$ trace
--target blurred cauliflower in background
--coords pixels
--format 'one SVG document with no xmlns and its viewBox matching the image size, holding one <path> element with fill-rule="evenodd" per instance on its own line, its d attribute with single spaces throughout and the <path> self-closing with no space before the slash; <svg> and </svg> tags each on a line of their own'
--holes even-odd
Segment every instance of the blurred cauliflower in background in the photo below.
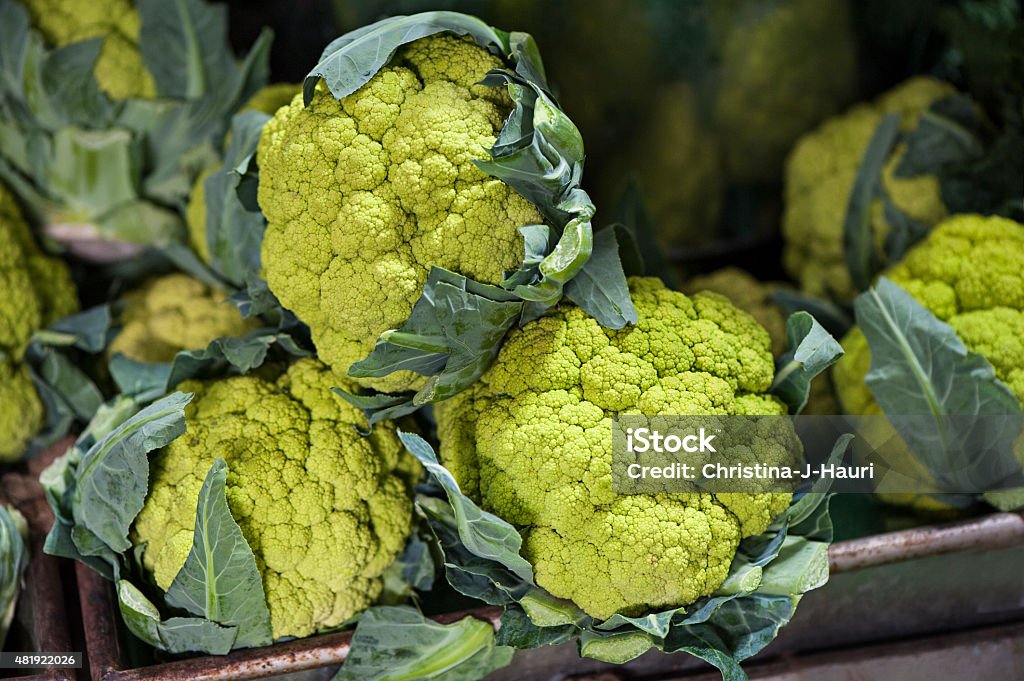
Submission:
<svg viewBox="0 0 1024 681">
<path fill-rule="evenodd" d="M 103 38 L 103 43 L 94 71 L 99 87 L 114 99 L 134 97 L 150 98 L 156 95 L 155 84 L 143 61 L 138 45 L 141 18 L 130 0 L 90 0 L 86 3 L 79 0 L 20 0 L 30 14 L 32 23 L 54 47 L 62 47 L 91 38 Z"/>
<path fill-rule="evenodd" d="M 802 290 L 812 295 L 849 302 L 857 295 L 845 263 L 843 231 L 852 189 L 866 149 L 880 122 L 889 113 L 899 113 L 903 132 L 913 129 L 924 111 L 934 103 L 957 92 L 951 85 L 928 77 L 917 77 L 907 81 L 870 103 L 863 103 L 832 119 L 800 140 L 788 159 L 785 177 L 785 209 L 781 226 L 785 240 L 784 264 L 787 270 L 800 284 Z M 936 176 L 895 177 L 895 171 L 904 151 L 904 145 L 896 145 L 883 169 L 883 186 L 896 207 L 912 219 L 929 227 L 946 217 Z M 881 244 L 889 230 L 881 201 L 876 201 L 871 210 L 871 226 L 877 244 Z"/>
<path fill-rule="evenodd" d="M 171 274 L 151 280 L 124 296 L 125 307 L 120 320 L 124 327 L 109 346 L 108 354 L 121 353 L 133 360 L 151 363 L 171 362 L 179 351 L 203 349 L 216 338 L 241 336 L 261 325 L 257 319 L 245 319 L 234 305 L 227 300 L 227 293 L 209 286 L 185 274 Z"/>
<path fill-rule="evenodd" d="M 776 181 L 786 155 L 799 136 L 847 104 L 857 92 L 856 48 L 851 25 L 849 4 L 844 0 L 825 2 L 818 0 L 729 0 L 710 3 L 711 24 L 719 60 L 713 120 L 719 132 L 729 180 L 743 183 Z"/>
<path fill-rule="evenodd" d="M 33 334 L 60 318 L 77 311 L 78 305 L 76 293 L 67 268 L 62 261 L 44 255 L 35 242 L 14 197 L 0 185 L 0 328 L 0 461 L 14 460 L 21 456 L 29 440 L 43 424 L 44 409 L 23 359 L 26 348 Z"/>
<path fill-rule="evenodd" d="M 682 248 L 708 242 L 714 238 L 722 207 L 723 181 L 719 143 L 713 132 L 702 122 L 697 95 L 690 84 L 679 82 L 664 87 L 657 95 L 646 117 L 637 127 L 636 135 L 623 157 L 611 163 L 611 167 L 620 171 L 604 173 L 605 183 L 617 185 L 603 190 L 603 196 L 613 196 L 627 173 L 633 173 L 662 245 L 669 248 Z"/>
</svg>

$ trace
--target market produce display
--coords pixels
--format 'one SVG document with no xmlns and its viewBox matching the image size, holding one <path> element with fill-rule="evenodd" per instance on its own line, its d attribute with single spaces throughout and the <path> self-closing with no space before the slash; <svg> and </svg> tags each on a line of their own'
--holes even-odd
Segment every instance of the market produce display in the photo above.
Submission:
<svg viewBox="0 0 1024 681">
<path fill-rule="evenodd" d="M 333 664 L 332 681 L 542 679 L 612 671 L 628 678 L 714 667 L 725 681 L 743 681 L 783 630 L 794 633 L 774 648 L 798 659 L 809 645 L 790 624 L 833 607 L 836 542 L 890 528 L 1024 510 L 1024 104 L 1021 12 L 1005 3 L 952 1 L 904 19 L 875 3 L 756 0 L 636 3 L 323 0 L 291 6 L 197 0 L 0 0 L 0 544 L 0 648 L 34 647 L 42 592 L 83 597 L 65 611 L 87 618 L 86 664 L 108 664 L 98 647 L 118 636 L 117 669 L 212 676 Z M 844 485 L 844 467 L 885 465 L 890 456 L 914 476 Z M 647 450 L 640 433 L 700 424 Z"/>
</svg>

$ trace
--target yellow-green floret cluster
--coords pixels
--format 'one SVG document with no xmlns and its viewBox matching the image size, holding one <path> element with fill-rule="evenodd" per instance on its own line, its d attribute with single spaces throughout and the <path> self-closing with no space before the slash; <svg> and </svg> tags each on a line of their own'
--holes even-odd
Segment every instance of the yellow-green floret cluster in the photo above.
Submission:
<svg viewBox="0 0 1024 681">
<path fill-rule="evenodd" d="M 155 363 L 171 362 L 179 351 L 203 349 L 216 338 L 241 336 L 260 326 L 259 320 L 243 318 L 238 309 L 227 298 L 227 294 L 185 274 L 172 274 L 150 280 L 124 297 L 125 306 L 120 319 L 123 327 L 108 348 L 108 354 L 120 353 L 135 361 Z"/>
<path fill-rule="evenodd" d="M 0 186 L 0 336 L 0 461 L 13 460 L 22 454 L 29 440 L 41 427 L 44 417 L 44 409 L 23 360 L 25 350 L 33 334 L 56 320 L 77 310 L 77 296 L 67 268 L 61 261 L 45 256 L 33 240 L 31 233 L 12 195 Z"/>
<path fill-rule="evenodd" d="M 151 457 L 150 492 L 133 528 L 134 543 L 146 545 L 141 560 L 163 590 L 169 588 L 191 549 L 198 496 L 206 473 L 218 456 L 228 465 L 226 492 L 230 511 L 255 555 L 270 612 L 273 637 L 302 636 L 341 624 L 370 605 L 382 591 L 382 574 L 403 549 L 411 527 L 410 471 L 415 470 L 390 424 L 378 424 L 367 438 L 359 433 L 367 424 L 360 411 L 331 392 L 332 386 L 355 387 L 315 359 L 298 360 L 277 378 L 250 375 L 209 382 L 188 381 L 179 387 L 196 395 L 186 410 L 187 432 Z"/>
<path fill-rule="evenodd" d="M 502 182 L 487 176 L 473 162 L 486 157 L 512 107 L 506 89 L 476 85 L 490 69 L 501 66 L 500 60 L 469 39 L 433 35 L 407 45 L 360 89 L 339 101 L 321 84 L 308 107 L 298 97 L 264 126 L 258 149 L 260 172 L 258 203 L 269 221 L 262 248 L 262 267 L 271 292 L 310 327 L 320 358 L 342 373 L 370 352 L 381 332 L 399 326 L 409 315 L 433 264 L 487 283 L 499 283 L 505 271 L 518 268 L 523 256 L 520 226 L 542 221 L 535 207 Z M 415 384 L 416 375 L 399 371 L 386 378 L 364 381 L 370 386 L 397 391 Z"/>
<path fill-rule="evenodd" d="M 782 225 L 785 241 L 784 264 L 791 275 L 800 282 L 801 288 L 810 294 L 849 302 L 857 295 L 844 262 L 843 227 L 853 186 L 867 146 L 884 116 L 891 113 L 899 114 L 903 132 L 913 129 L 923 113 L 934 103 L 956 93 L 952 86 L 932 78 L 916 77 L 901 84 L 872 103 L 859 104 L 840 116 L 831 119 L 799 141 L 788 159 L 785 178 L 785 209 Z M 899 144 L 891 153 L 883 169 L 883 187 L 896 207 L 912 219 L 930 226 L 946 217 L 937 176 L 896 177 L 895 172 L 906 146 Z M 871 227 L 877 244 L 881 245 L 889 231 L 881 200 L 876 200 L 871 209 Z"/>
<path fill-rule="evenodd" d="M 50 43 L 59 47 L 94 38 L 103 38 L 103 43 L 94 70 L 99 87 L 114 99 L 134 97 L 150 98 L 156 94 L 154 81 L 145 66 L 139 48 L 140 16 L 130 0 L 21 0 L 30 14 L 32 23 Z"/>
<path fill-rule="evenodd" d="M 970 351 L 983 355 L 992 365 L 998 378 L 1007 385 L 1018 399 L 1024 401 L 1024 226 L 1009 219 L 974 215 L 957 215 L 942 223 L 923 241 L 910 250 L 902 261 L 883 275 L 903 288 L 938 318 L 951 326 Z M 863 333 L 856 327 L 841 341 L 846 353 L 833 370 L 836 386 L 843 408 L 850 414 L 881 413 L 863 379 L 870 368 L 870 351 Z"/>
<path fill-rule="evenodd" d="M 442 459 L 468 496 L 522 530 L 524 556 L 533 564 L 537 583 L 556 596 L 573 600 L 590 615 L 600 618 L 686 604 L 715 591 L 726 578 L 740 539 L 763 532 L 789 504 L 790 494 L 614 494 L 612 486 L 611 420 L 617 414 L 672 415 L 785 414 L 784 404 L 767 394 L 774 373 L 768 334 L 754 319 L 717 294 L 701 292 L 690 297 L 667 289 L 657 279 L 633 278 L 629 286 L 640 317 L 635 327 L 618 331 L 606 330 L 576 307 L 564 306 L 512 333 L 489 371 L 471 388 L 436 408 Z M 758 443 L 759 457 L 774 452 L 782 463 L 792 462 L 794 441 L 786 438 Z"/>
</svg>

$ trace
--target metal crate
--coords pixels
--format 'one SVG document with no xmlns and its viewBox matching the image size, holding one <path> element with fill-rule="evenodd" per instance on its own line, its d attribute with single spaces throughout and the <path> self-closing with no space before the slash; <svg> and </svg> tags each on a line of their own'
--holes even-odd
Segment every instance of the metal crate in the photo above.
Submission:
<svg viewBox="0 0 1024 681">
<path fill-rule="evenodd" d="M 831 580 L 826 586 L 805 596 L 792 623 L 783 629 L 778 639 L 752 663 L 754 667 L 801 653 L 849 647 L 963 629 L 1024 621 L 1024 515 L 1004 513 L 953 523 L 918 528 L 836 543 L 830 549 Z M 92 681 L 126 681 L 194 679 L 208 680 L 251 679 L 340 665 L 348 653 L 350 633 L 328 634 L 262 648 L 237 651 L 225 656 L 203 656 L 132 668 L 128 663 L 123 629 L 111 584 L 80 564 L 77 573 Z M 574 643 L 518 652 L 511 667 L 493 673 L 488 681 L 559 680 L 570 674 L 616 673 L 627 679 L 704 672 L 708 667 L 690 656 L 648 653 L 626 665 L 619 667 L 579 658 Z M 438 617 L 438 621 L 452 621 L 469 614 L 496 625 L 501 609 L 488 607 Z"/>
<path fill-rule="evenodd" d="M 76 606 L 77 600 L 71 563 L 45 554 L 42 549 L 45 538 L 53 522 L 53 516 L 38 480 L 39 472 L 73 443 L 73 438 L 61 441 L 44 451 L 21 467 L 0 477 L 0 502 L 14 506 L 25 516 L 29 529 L 30 564 L 25 576 L 25 587 L 19 599 L 11 634 L 20 629 L 31 648 L 31 652 L 53 653 L 83 651 L 79 627 L 81 620 Z M 79 670 L 50 668 L 46 670 L 34 670 L 31 675 L 14 677 L 22 681 L 76 681 Z M 11 676 L 16 670 L 0 670 L 0 675 Z"/>
</svg>

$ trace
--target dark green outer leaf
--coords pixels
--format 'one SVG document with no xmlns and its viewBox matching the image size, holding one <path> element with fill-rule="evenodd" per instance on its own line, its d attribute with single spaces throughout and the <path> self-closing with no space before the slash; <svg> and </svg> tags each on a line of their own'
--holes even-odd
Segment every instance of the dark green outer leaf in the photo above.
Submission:
<svg viewBox="0 0 1024 681">
<path fill-rule="evenodd" d="M 151 646 L 173 653 L 181 653 L 197 651 L 217 655 L 228 654 L 234 645 L 236 634 L 235 627 L 223 627 L 211 621 L 200 618 L 174 617 L 163 621 L 157 607 L 140 591 L 127 580 L 117 580 L 118 605 L 125 624 L 134 635 Z"/>
<path fill-rule="evenodd" d="M 998 380 L 991 365 L 983 356 L 969 351 L 951 327 L 937 318 L 900 287 L 883 277 L 876 286 L 858 297 L 854 305 L 858 322 L 871 350 L 871 367 L 865 379 L 874 397 L 903 439 L 940 484 L 947 484 L 954 492 L 977 488 L 984 492 L 1021 469 L 1013 456 L 1013 444 L 1022 429 L 1021 405 L 1007 386 Z M 1001 429 L 990 424 L 980 425 L 969 419 L 956 419 L 957 415 L 1006 415 Z M 921 428 L 921 416 L 933 419 L 934 427 Z"/>
<path fill-rule="evenodd" d="M 197 0 L 139 0 L 138 8 L 141 19 L 139 42 L 144 63 L 155 81 L 160 96 L 176 99 L 194 99 L 200 97 L 213 88 L 222 86 L 221 78 L 236 68 L 227 38 L 227 7 Z"/>
<path fill-rule="evenodd" d="M 416 434 L 399 432 L 399 436 L 405 446 L 421 463 L 445 491 L 455 514 L 460 537 L 470 551 L 479 556 L 499 563 L 527 582 L 533 583 L 532 567 L 519 553 L 523 540 L 512 526 L 494 515 L 482 510 L 462 494 L 456 481 L 446 469 L 438 463 L 435 453 L 428 443 Z"/>
<path fill-rule="evenodd" d="M 795 312 L 787 319 L 787 338 L 789 351 L 779 359 L 777 373 L 770 391 L 786 403 L 791 414 L 799 414 L 806 404 L 810 393 L 811 382 L 815 377 L 837 361 L 843 354 L 843 350 L 839 343 L 807 312 Z"/>
<path fill-rule="evenodd" d="M 984 152 L 984 146 L 981 137 L 983 121 L 979 107 L 966 95 L 957 94 L 937 101 L 921 114 L 919 121 L 914 130 L 904 136 L 905 150 L 895 171 L 895 176 L 903 178 L 924 175 L 938 175 L 943 167 L 953 164 L 963 164 L 981 157 Z"/>
<path fill-rule="evenodd" d="M 878 125 L 866 149 L 852 188 L 843 227 L 845 260 L 854 286 L 859 290 L 867 288 L 882 265 L 875 248 L 871 222 L 871 206 L 881 189 L 881 174 L 885 163 L 898 138 L 900 118 L 898 114 L 887 114 Z"/>
<path fill-rule="evenodd" d="M 36 109 L 42 123 L 51 129 L 70 124 L 100 129 L 110 124 L 116 108 L 109 99 L 100 89 L 93 72 L 95 62 L 99 56 L 103 41 L 100 37 L 75 43 L 54 50 L 47 55 L 43 69 L 44 78 L 39 91 L 45 94 L 45 106 L 41 101 Z"/>
<path fill-rule="evenodd" d="M 578 627 L 571 625 L 566 625 L 554 627 L 540 627 L 534 624 L 522 608 L 516 605 L 511 605 L 506 607 L 502 615 L 500 626 L 496 635 L 496 645 L 510 646 L 519 649 L 528 649 L 564 643 L 572 639 L 578 632 Z"/>
<path fill-rule="evenodd" d="M 415 40 L 442 32 L 471 36 L 480 45 L 490 48 L 507 59 L 510 50 L 507 38 L 477 18 L 455 12 L 435 11 L 406 16 L 390 17 L 348 33 L 332 41 L 324 50 L 317 64 L 304 79 L 303 88 L 304 100 L 307 105 L 311 102 L 317 82 L 322 77 L 333 96 L 340 99 L 356 91 L 391 60 L 398 48 Z"/>
<path fill-rule="evenodd" d="M 469 617 L 444 626 L 428 619 L 411 607 L 377 606 L 362 614 L 353 637 L 351 651 L 333 681 L 414 681 L 430 679 L 442 679 L 446 681 L 475 681 L 511 662 L 513 649 L 495 645 L 493 629 L 489 623 Z"/>
<path fill-rule="evenodd" d="M 222 167 L 205 180 L 204 190 L 206 205 L 206 236 L 212 269 L 220 276 L 230 282 L 237 288 L 260 277 L 260 252 L 266 221 L 261 212 L 248 210 L 243 204 L 238 192 L 242 176 L 234 169 L 254 156 L 260 133 L 270 117 L 259 111 L 246 111 L 234 116 L 231 127 L 231 139 Z"/>
<path fill-rule="evenodd" d="M 229 510 L 226 494 L 227 464 L 219 456 L 210 469 L 199 493 L 192 547 L 185 562 L 166 592 L 167 604 L 227 627 L 237 627 L 235 647 L 253 647 L 267 645 L 272 641 L 270 616 L 260 574 L 252 551 Z"/>
<path fill-rule="evenodd" d="M 174 393 L 147 407 L 121 425 L 86 452 L 78 467 L 77 484 L 72 502 L 74 522 L 116 553 L 129 550 L 128 530 L 143 506 L 148 487 L 148 453 L 166 445 L 185 431 L 184 407 L 191 401 L 191 395 Z"/>
<path fill-rule="evenodd" d="M 638 314 L 631 300 L 627 282 L 619 256 L 619 249 L 614 229 L 606 228 L 595 235 L 592 254 L 578 274 L 566 284 L 565 295 L 607 329 L 620 329 L 638 322 Z"/>
</svg>

